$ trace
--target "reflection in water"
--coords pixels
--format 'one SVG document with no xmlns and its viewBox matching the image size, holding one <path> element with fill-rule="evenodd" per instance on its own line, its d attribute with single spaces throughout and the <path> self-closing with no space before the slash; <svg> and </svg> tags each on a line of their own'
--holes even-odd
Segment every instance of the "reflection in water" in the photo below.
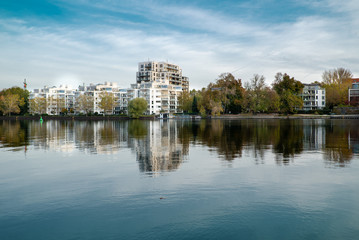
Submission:
<svg viewBox="0 0 359 240">
<path fill-rule="evenodd" d="M 70 152 L 76 149 L 90 154 L 110 154 L 118 152 L 122 148 L 131 148 L 136 155 L 140 170 L 144 172 L 152 172 L 171 171 L 177 169 L 188 156 L 191 145 L 203 145 L 208 147 L 210 151 L 215 151 L 222 158 L 229 161 L 239 158 L 245 153 L 249 153 L 257 163 L 265 161 L 264 154 L 269 151 L 275 154 L 276 163 L 280 165 L 286 165 L 293 161 L 295 156 L 307 151 L 321 152 L 327 165 L 343 167 L 349 164 L 354 155 L 359 153 L 359 131 L 356 120 L 266 120 L 216 120 L 182 121 L 171 120 L 167 121 L 143 121 L 139 120 L 121 121 L 47 121 L 42 124 L 37 121 L 0 121 L 0 147 L 16 151 L 31 148 Z"/>
<path fill-rule="evenodd" d="M 134 122 L 130 121 L 129 124 L 129 134 L 133 136 L 128 142 L 133 142 L 133 147 L 136 152 L 137 160 L 139 164 L 140 171 L 145 172 L 154 172 L 171 171 L 177 169 L 187 156 L 188 152 L 183 151 L 184 148 L 189 148 L 180 143 L 178 136 L 178 130 L 177 121 L 143 121 L 135 120 Z M 132 131 L 132 124 L 136 124 L 140 130 Z M 134 131 L 138 134 L 133 134 Z M 141 132 L 141 134 L 137 133 Z"/>
<path fill-rule="evenodd" d="M 358 121 L 340 121 L 335 124 L 332 122 L 326 125 L 326 132 L 325 157 L 327 164 L 334 165 L 342 167 L 349 163 L 353 157 L 353 153 L 358 150 L 357 149 L 359 137 L 358 130 Z"/>
</svg>

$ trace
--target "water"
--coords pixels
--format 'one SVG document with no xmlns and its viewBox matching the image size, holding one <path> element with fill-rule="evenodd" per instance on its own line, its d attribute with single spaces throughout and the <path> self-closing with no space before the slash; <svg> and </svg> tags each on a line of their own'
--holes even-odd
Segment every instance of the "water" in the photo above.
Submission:
<svg viewBox="0 0 359 240">
<path fill-rule="evenodd" d="M 357 120 L 244 120 L 170 121 L 48 121 L 41 124 L 36 121 L 0 121 L 0 239 L 327 239 L 359 239 L 359 129 Z"/>
</svg>

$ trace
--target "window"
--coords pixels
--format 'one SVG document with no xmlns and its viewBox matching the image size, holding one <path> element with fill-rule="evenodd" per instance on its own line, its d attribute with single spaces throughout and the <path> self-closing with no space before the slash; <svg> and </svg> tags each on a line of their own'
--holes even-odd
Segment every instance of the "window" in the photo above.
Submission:
<svg viewBox="0 0 359 240">
<path fill-rule="evenodd" d="M 324 100 L 322 103 L 323 107 L 325 104 Z"/>
<path fill-rule="evenodd" d="M 326 97 L 322 96 L 322 100 L 326 99 L 324 98 Z"/>
<path fill-rule="evenodd" d="M 318 96 L 316 96 L 316 99 L 318 99 Z"/>
</svg>

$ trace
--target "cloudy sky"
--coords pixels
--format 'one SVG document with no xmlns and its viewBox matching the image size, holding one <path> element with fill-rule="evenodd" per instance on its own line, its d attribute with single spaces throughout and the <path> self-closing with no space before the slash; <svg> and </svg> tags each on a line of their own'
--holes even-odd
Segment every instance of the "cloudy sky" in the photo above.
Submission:
<svg viewBox="0 0 359 240">
<path fill-rule="evenodd" d="M 137 62 L 149 60 L 166 61 L 180 65 L 184 75 L 190 77 L 190 87 L 198 89 L 216 80 L 219 74 L 229 72 L 247 82 L 255 73 L 265 75 L 267 84 L 272 84 L 275 73 L 284 72 L 305 83 L 320 81 L 323 71 L 339 67 L 349 68 L 355 77 L 359 77 L 359 0 L 353 0 L 239 0 L 235 1 L 223 0 L 187 0 L 169 1 L 153 0 L 149 1 L 91 0 L 2 0 L 0 4 L 0 89 L 22 85 L 23 79 L 27 79 L 29 89 L 64 84 L 76 87 L 81 84 L 100 83 L 107 81 L 118 82 L 120 86 L 127 87 L 136 80 Z"/>
</svg>

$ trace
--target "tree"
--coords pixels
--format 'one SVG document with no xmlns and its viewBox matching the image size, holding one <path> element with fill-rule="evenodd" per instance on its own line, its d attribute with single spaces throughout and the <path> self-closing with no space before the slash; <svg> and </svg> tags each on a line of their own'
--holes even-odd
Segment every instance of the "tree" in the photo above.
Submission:
<svg viewBox="0 0 359 240">
<path fill-rule="evenodd" d="M 192 113 L 198 113 L 199 111 L 198 107 L 198 103 L 197 96 L 195 95 L 193 96 L 192 107 Z"/>
<path fill-rule="evenodd" d="M 19 95 L 15 94 L 6 94 L 8 95 L 4 95 L 0 96 L 0 110 L 2 111 L 3 115 L 11 115 L 11 113 L 20 113 L 20 108 L 18 107 L 24 105 L 24 101 L 21 99 L 20 99 Z"/>
<path fill-rule="evenodd" d="M 94 100 L 93 96 L 84 94 L 83 94 L 79 96 L 78 96 L 76 100 L 76 111 L 81 112 L 85 112 L 86 114 L 87 115 L 93 111 L 94 105 Z"/>
<path fill-rule="evenodd" d="M 46 102 L 46 98 L 42 97 L 36 97 L 32 99 L 30 99 L 29 104 L 29 109 L 30 113 L 35 114 L 45 114 L 46 112 L 47 103 Z"/>
<path fill-rule="evenodd" d="M 304 87 L 304 86 L 301 82 L 294 79 L 294 77 L 291 78 L 288 74 L 277 73 L 273 84 L 273 88 L 277 93 L 279 95 L 280 111 L 284 113 L 294 113 L 296 109 L 301 107 L 303 103 L 303 101 L 299 95 Z"/>
<path fill-rule="evenodd" d="M 136 98 L 132 100 L 128 103 L 128 112 L 130 117 L 135 118 L 139 118 L 147 109 L 147 101 L 143 98 Z"/>
<path fill-rule="evenodd" d="M 116 104 L 117 99 L 116 98 L 114 95 L 115 94 L 109 93 L 104 91 L 104 92 L 101 93 L 100 96 L 101 99 L 99 103 L 99 109 L 100 107 L 103 111 L 105 115 L 108 114 L 112 114 Z"/>
<path fill-rule="evenodd" d="M 216 91 L 220 91 L 220 97 L 222 104 L 224 114 L 225 113 L 240 113 L 242 110 L 242 102 L 245 90 L 242 86 L 242 84 L 241 79 L 237 79 L 230 73 L 222 73 L 219 77 L 216 82 L 212 87 L 218 90 Z"/>
<path fill-rule="evenodd" d="M 28 111 L 29 92 L 28 90 L 25 90 L 19 87 L 13 87 L 8 89 L 4 89 L 0 92 L 0 96 L 4 96 L 10 94 L 18 95 L 21 102 L 21 103 L 19 106 L 20 110 L 19 114 L 25 115 Z"/>
<path fill-rule="evenodd" d="M 178 98 L 179 105 L 179 109 L 180 109 L 185 113 L 189 113 L 191 111 L 192 107 L 193 98 L 191 97 L 189 92 L 185 91 L 182 91 Z"/>
<path fill-rule="evenodd" d="M 273 113 L 274 112 L 278 112 L 279 110 L 280 104 L 280 100 L 279 96 L 275 91 L 268 87 L 266 87 L 265 92 L 265 101 L 267 105 L 267 107 L 266 111 L 269 112 Z"/>
<path fill-rule="evenodd" d="M 219 77 L 215 83 L 211 83 L 205 88 L 198 92 L 197 96 L 201 96 L 198 100 L 197 108 L 201 113 L 202 116 L 205 112 L 212 115 L 217 115 L 223 112 L 226 113 L 240 113 L 242 110 L 243 99 L 245 92 L 244 88 L 242 86 L 241 79 L 237 79 L 230 73 L 222 73 Z"/>
<path fill-rule="evenodd" d="M 267 103 L 265 97 L 266 91 L 265 80 L 264 76 L 261 76 L 257 74 L 255 74 L 253 78 L 251 80 L 247 87 L 248 101 L 249 108 L 254 112 L 262 112 L 267 111 L 268 107 L 268 101 Z"/>
<path fill-rule="evenodd" d="M 326 90 L 326 98 L 327 106 L 332 109 L 334 106 L 342 104 L 346 104 L 348 100 L 348 88 L 351 86 L 352 82 L 351 80 L 353 76 L 350 70 L 342 68 L 336 68 L 338 69 L 329 70 L 324 72 L 322 76 L 323 82 L 323 86 Z"/>
</svg>

